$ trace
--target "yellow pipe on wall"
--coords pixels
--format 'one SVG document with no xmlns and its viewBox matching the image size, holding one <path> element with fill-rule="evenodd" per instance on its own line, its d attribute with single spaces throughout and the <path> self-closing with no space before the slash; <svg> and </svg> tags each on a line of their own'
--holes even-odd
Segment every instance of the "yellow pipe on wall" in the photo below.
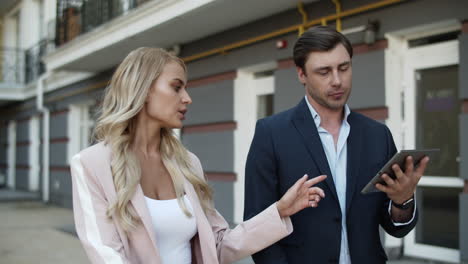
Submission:
<svg viewBox="0 0 468 264">
<path fill-rule="evenodd" d="M 299 12 L 302 16 L 302 24 L 299 28 L 299 36 L 303 34 L 305 30 L 305 26 L 307 23 L 308 17 L 306 11 L 305 12 L 303 4 L 302 2 L 298 2 L 298 10 Z"/>
<path fill-rule="evenodd" d="M 213 49 L 183 58 L 186 63 L 206 57 L 220 53 L 225 53 L 230 50 L 238 48 L 252 44 L 258 42 L 291 33 L 299 30 L 301 26 L 306 28 L 326 22 L 335 20 L 349 16 L 384 7 L 390 5 L 406 1 L 408 0 L 385 0 L 370 4 L 369 4 L 335 14 L 326 16 L 309 21 L 304 25 L 302 24 L 290 26 L 285 28 L 255 37 L 247 39 L 224 46 L 220 48 Z"/>
<path fill-rule="evenodd" d="M 331 1 L 335 4 L 336 10 L 336 14 L 338 14 L 338 16 L 341 12 L 341 4 L 339 0 L 333 0 Z M 341 22 L 341 18 L 337 18 L 336 21 L 336 30 L 339 32 L 341 32 L 342 28 Z"/>
</svg>

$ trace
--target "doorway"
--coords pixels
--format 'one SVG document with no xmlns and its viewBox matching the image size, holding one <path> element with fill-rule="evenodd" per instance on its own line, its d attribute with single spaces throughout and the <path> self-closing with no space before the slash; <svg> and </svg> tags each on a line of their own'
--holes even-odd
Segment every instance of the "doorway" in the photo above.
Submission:
<svg viewBox="0 0 468 264">
<path fill-rule="evenodd" d="M 458 263 L 460 258 L 459 247 L 459 201 L 458 196 L 463 187 L 463 182 L 459 177 L 459 116 L 461 112 L 461 106 L 458 94 L 458 66 L 459 56 L 457 39 L 432 44 L 413 47 L 408 46 L 404 53 L 404 68 L 403 73 L 404 87 L 402 97 L 402 118 L 404 122 L 402 145 L 404 149 L 422 149 L 437 148 L 441 150 L 436 159 L 432 160 L 418 186 L 416 195 L 417 205 L 419 209 L 419 218 L 418 225 L 404 240 L 404 255 L 431 259 L 448 262 Z"/>
</svg>

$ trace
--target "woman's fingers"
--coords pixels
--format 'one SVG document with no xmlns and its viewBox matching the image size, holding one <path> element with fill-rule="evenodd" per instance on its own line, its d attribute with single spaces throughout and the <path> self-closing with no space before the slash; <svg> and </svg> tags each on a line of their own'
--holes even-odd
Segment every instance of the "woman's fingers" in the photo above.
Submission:
<svg viewBox="0 0 468 264">
<path fill-rule="evenodd" d="M 301 189 L 304 185 L 306 185 L 308 177 L 308 175 L 306 174 L 298 180 L 296 182 L 290 189 L 297 191 Z"/>
<path fill-rule="evenodd" d="M 322 175 L 315 177 L 305 182 L 305 184 L 307 187 L 311 187 L 322 181 L 326 179 L 328 177 L 325 175 Z"/>
<path fill-rule="evenodd" d="M 311 195 L 309 195 L 309 201 L 314 201 L 318 203 L 321 199 L 321 197 L 319 195 L 315 194 Z"/>
</svg>

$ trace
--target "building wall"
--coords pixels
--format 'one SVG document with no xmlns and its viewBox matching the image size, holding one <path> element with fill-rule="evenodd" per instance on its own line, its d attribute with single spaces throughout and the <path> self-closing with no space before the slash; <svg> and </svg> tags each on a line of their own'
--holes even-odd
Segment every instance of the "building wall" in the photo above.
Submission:
<svg viewBox="0 0 468 264">
<path fill-rule="evenodd" d="M 22 190 L 28 190 L 29 180 L 28 175 L 29 177 L 29 144 L 30 146 L 29 137 L 29 118 L 27 119 L 18 120 L 16 126 L 16 184 L 16 188 Z"/>
<path fill-rule="evenodd" d="M 50 195 L 49 197 L 51 202 L 63 206 L 71 206 L 71 200 L 72 190 L 71 188 L 69 170 L 67 159 L 67 145 L 69 140 L 67 136 L 68 108 L 59 110 L 51 111 L 50 118 L 50 141 L 49 146 L 50 152 L 49 157 L 50 165 L 49 169 L 50 173 L 50 180 L 49 185 Z"/>
<path fill-rule="evenodd" d="M 103 90 L 109 79 L 109 72 L 105 72 L 89 79 L 78 82 L 47 94 L 45 97 L 45 102 L 51 113 L 50 120 L 50 180 L 49 185 L 51 202 L 68 208 L 72 208 L 72 191 L 71 178 L 69 164 L 70 156 L 77 153 L 69 153 L 68 149 L 70 144 L 74 144 L 73 139 L 69 137 L 68 125 L 70 116 L 69 105 L 92 101 L 101 101 Z M 81 122 L 78 120 L 71 120 L 73 122 Z"/>
<path fill-rule="evenodd" d="M 234 169 L 234 131 L 232 126 L 234 118 L 234 93 L 233 95 L 235 73 L 225 73 L 218 75 L 190 81 L 188 85 L 188 91 L 193 101 L 192 105 L 190 106 L 181 136 L 183 144 L 200 159 L 207 178 L 215 191 L 214 199 L 216 207 L 220 212 L 228 221 L 232 221 L 233 217 L 234 196 L 233 191 L 233 180 L 235 176 Z"/>
<path fill-rule="evenodd" d="M 452 20 L 460 21 L 467 18 L 468 8 L 464 0 L 455 0 L 443 5 L 437 0 L 412 0 L 388 7 L 342 19 L 342 25 L 343 29 L 366 25 L 369 19 L 378 19 L 380 23 L 380 29 L 377 35 L 377 39 L 384 39 L 386 33 L 420 25 L 431 24 L 436 22 Z M 231 50 L 221 55 L 216 55 L 196 61 L 188 63 L 190 79 L 194 79 L 235 70 L 242 67 L 273 61 L 292 58 L 292 50 L 297 36 L 296 32 L 284 36 L 256 43 L 239 49 Z M 289 26 L 301 23 L 301 17 L 296 9 L 294 9 L 232 29 L 183 45 L 181 57 L 187 56 L 253 37 Z M 319 1 L 306 6 L 306 11 L 310 20 L 335 13 L 334 6 L 331 1 Z M 355 1 L 342 1 L 343 10 L 359 7 L 363 5 L 377 2 L 372 0 L 357 0 Z M 347 36 L 353 44 L 363 43 L 363 33 L 354 33 Z M 277 50 L 276 42 L 279 38 L 288 41 L 288 46 L 284 49 Z M 395 14 L 398 14 L 398 19 L 395 19 Z"/>
<path fill-rule="evenodd" d="M 50 193 L 49 198 L 52 203 L 62 206 L 72 208 L 72 197 L 71 180 L 68 161 L 68 147 L 70 143 L 68 136 L 68 130 L 69 106 L 75 103 L 100 100 L 104 86 L 109 78 L 109 72 L 105 72 L 100 75 L 62 88 L 46 94 L 44 98 L 45 106 L 50 110 L 49 144 L 49 187 Z M 40 141 L 38 152 L 40 168 L 39 185 L 39 192 L 43 191 L 42 181 L 43 177 L 43 123 L 42 114 L 37 109 L 35 98 L 33 98 L 25 101 L 11 104 L 5 107 L 0 108 L 0 122 L 6 123 L 12 120 L 17 121 L 16 136 L 17 134 L 16 157 L 16 188 L 23 190 L 27 190 L 29 186 L 29 151 L 30 147 L 29 136 L 29 121 L 33 115 L 39 115 L 39 135 Z M 6 170 L 7 164 L 6 149 L 6 145 L 4 150 L 0 156 L 0 170 Z M 0 136 L 1 140 L 7 142 L 7 135 L 2 133 Z M 5 155 L 5 160 L 3 164 L 1 155 Z M 1 130 L 7 130 L 7 126 L 2 126 Z"/>
</svg>

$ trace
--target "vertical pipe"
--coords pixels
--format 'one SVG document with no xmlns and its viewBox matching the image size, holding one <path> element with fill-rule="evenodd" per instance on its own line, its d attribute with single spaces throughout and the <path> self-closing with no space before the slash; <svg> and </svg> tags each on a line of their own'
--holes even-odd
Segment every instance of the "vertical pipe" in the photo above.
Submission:
<svg viewBox="0 0 468 264">
<path fill-rule="evenodd" d="M 305 30 L 305 25 L 307 24 L 308 18 L 306 11 L 305 12 L 303 4 L 302 2 L 298 2 L 298 10 L 299 12 L 302 16 L 302 24 L 299 28 L 299 36 L 303 34 Z"/>
<path fill-rule="evenodd" d="M 43 98 L 45 89 L 46 79 L 50 74 L 48 71 L 38 78 L 37 93 L 37 102 L 36 100 L 38 110 L 42 112 L 43 120 L 43 140 L 42 138 L 43 145 L 42 168 L 42 199 L 45 203 L 49 201 L 50 193 L 49 187 L 50 177 L 50 164 L 49 160 L 50 150 L 50 112 L 48 108 L 44 106 L 44 100 Z"/>
<path fill-rule="evenodd" d="M 42 187 L 42 199 L 44 202 L 48 202 L 49 200 L 50 193 L 49 188 L 50 177 L 49 172 L 50 174 L 49 151 L 49 136 L 50 130 L 49 132 L 50 118 L 50 114 L 49 109 L 45 108 L 42 110 L 43 116 L 43 168 L 42 172 L 43 176 Z"/>
<path fill-rule="evenodd" d="M 7 182 L 7 187 L 14 190 L 16 187 L 16 121 L 10 121 L 8 125 L 8 161 Z"/>
<path fill-rule="evenodd" d="M 336 9 L 336 13 L 338 16 L 341 12 L 341 4 L 339 0 L 332 0 L 335 5 Z M 341 22 L 341 18 L 337 18 L 336 21 L 336 30 L 340 32 L 341 32 L 342 28 Z"/>
</svg>

